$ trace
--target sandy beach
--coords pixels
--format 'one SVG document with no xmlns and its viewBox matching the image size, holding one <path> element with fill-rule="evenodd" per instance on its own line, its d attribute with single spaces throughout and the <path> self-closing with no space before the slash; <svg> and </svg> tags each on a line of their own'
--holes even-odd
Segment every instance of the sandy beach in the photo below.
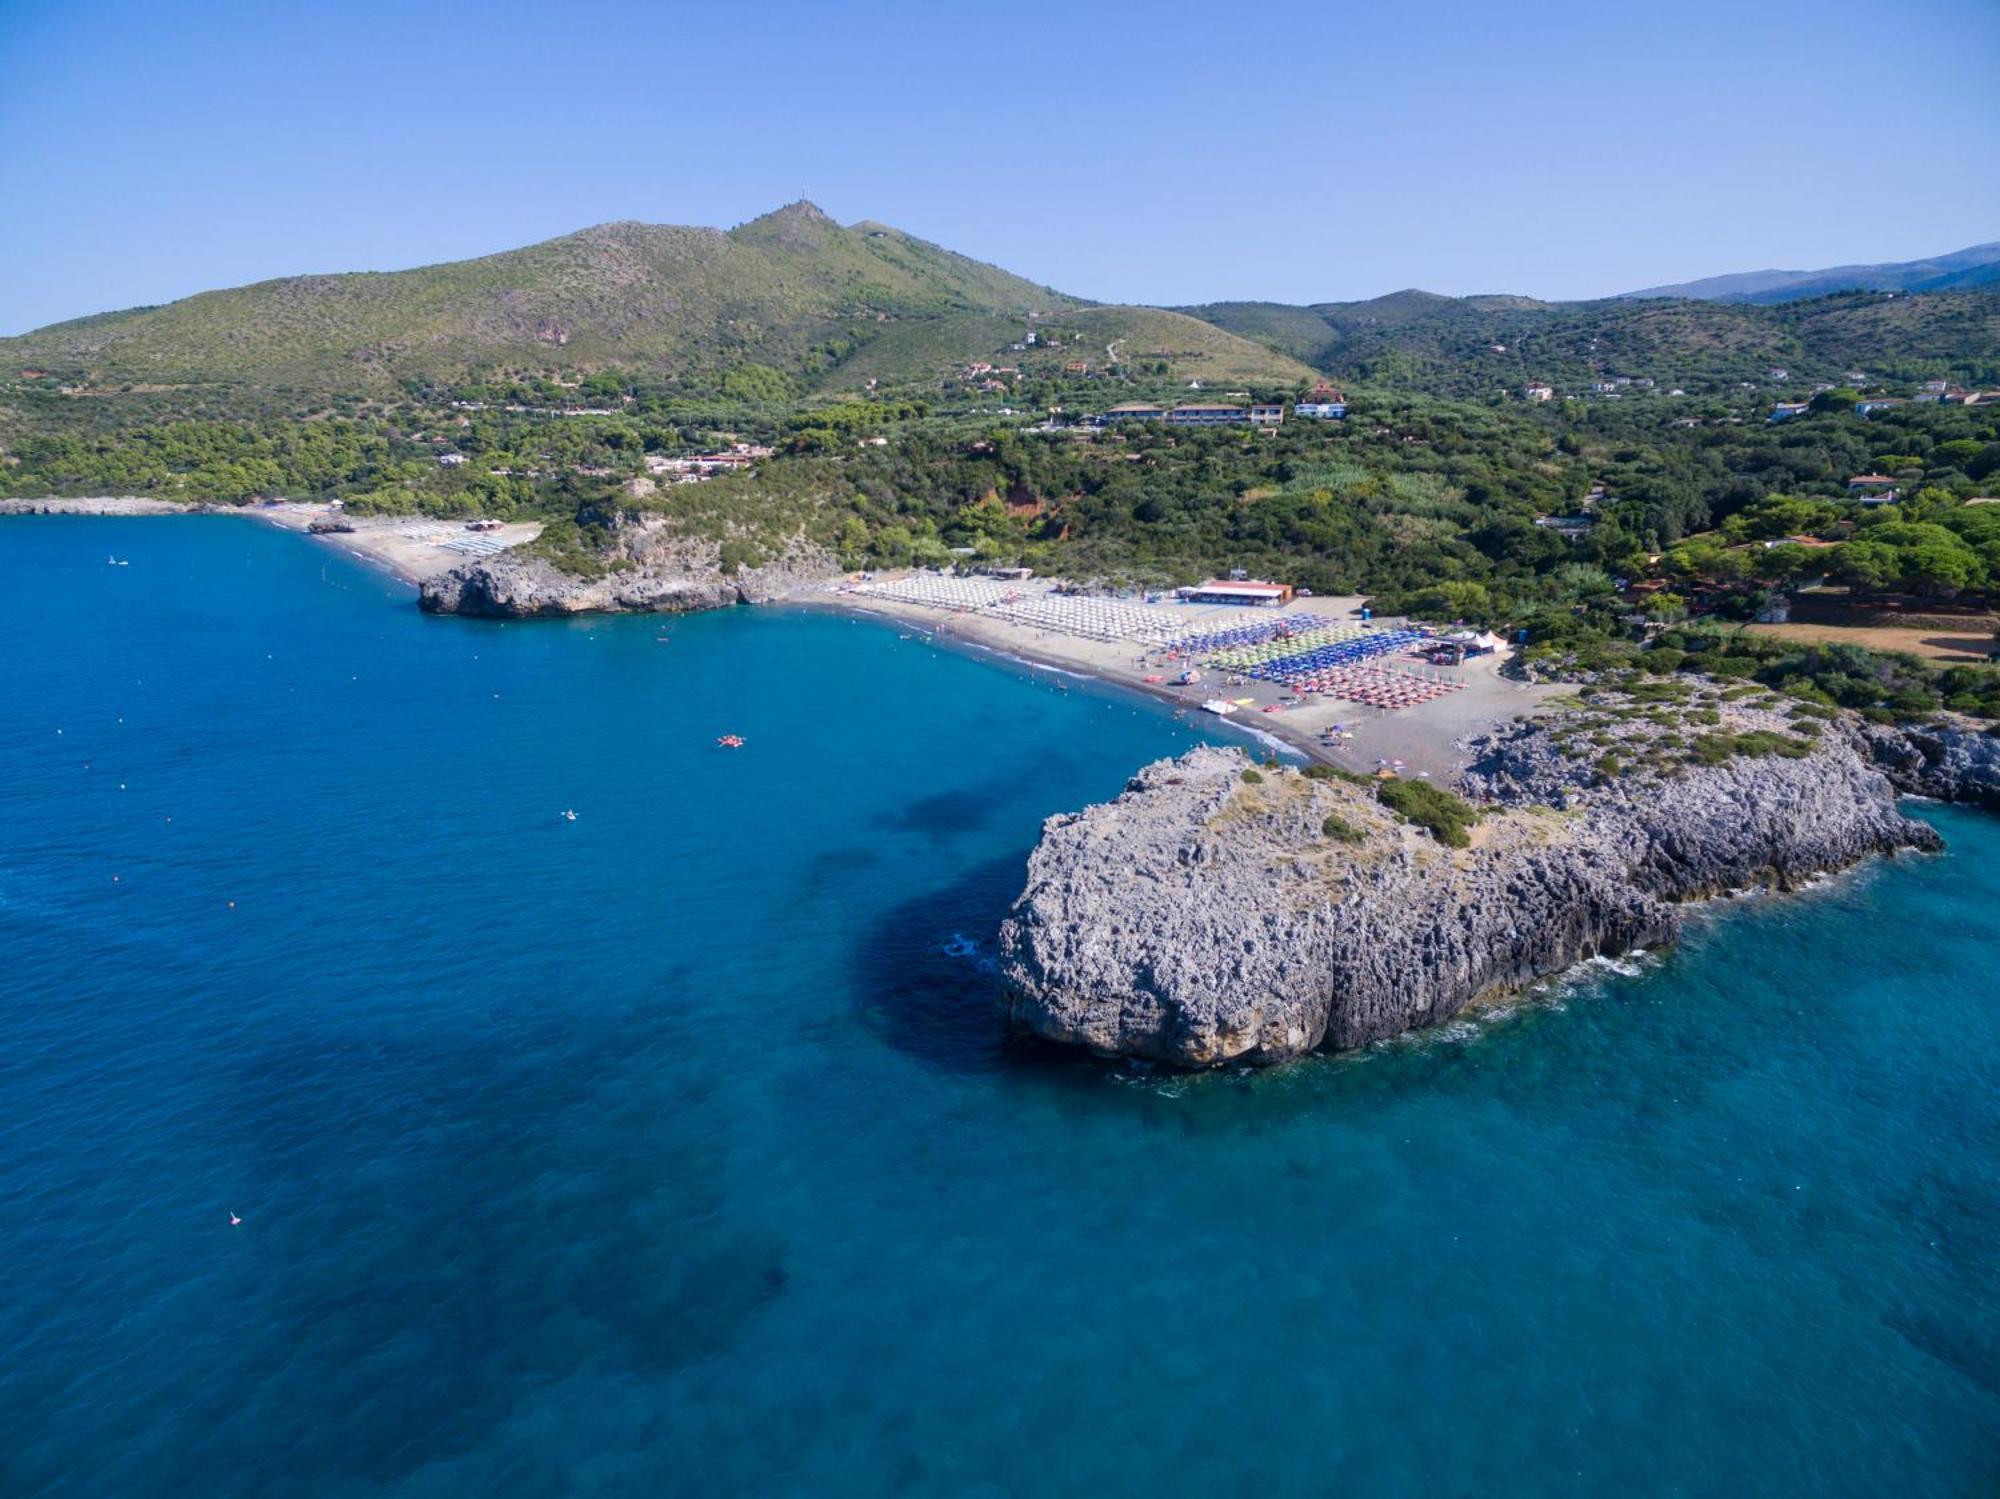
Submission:
<svg viewBox="0 0 2000 1499">
<path fill-rule="evenodd" d="M 1285 704 L 1294 694 L 1276 684 L 1224 673 L 1205 673 L 1202 683 L 1181 687 L 1171 681 L 1188 664 L 1147 653 L 1135 641 L 1104 642 L 1028 627 L 977 612 L 953 612 L 823 584 L 797 590 L 783 601 L 788 605 L 834 610 L 890 622 L 935 640 L 1085 676 L 1174 705 L 1176 710 L 1252 739 L 1265 736 L 1308 758 L 1366 774 L 1401 760 L 1401 773 L 1449 781 L 1467 761 L 1459 742 L 1530 712 L 1544 701 L 1574 693 L 1573 687 L 1521 684 L 1501 674 L 1505 653 L 1476 657 L 1449 672 L 1464 687 L 1420 706 L 1389 710 L 1327 697 Z M 1251 617 L 1326 615 L 1359 621 L 1364 598 L 1308 597 L 1274 611 L 1167 603 L 1162 606 L 1185 616 L 1190 631 L 1216 628 Z M 1237 713 L 1224 719 L 1204 712 L 1203 702 L 1218 697 L 1241 704 Z M 1350 736 L 1331 743 L 1325 736 L 1336 729 Z M 891 581 L 909 574 L 883 573 L 876 580 Z M 1404 622 L 1381 618 L 1384 628 Z"/>
<path fill-rule="evenodd" d="M 240 513 L 290 531 L 312 534 L 314 539 L 335 547 L 415 584 L 481 556 L 506 550 L 535 538 L 542 531 L 540 522 L 509 523 L 489 532 L 471 532 L 463 522 L 431 520 L 409 516 L 347 517 L 322 504 L 284 503 L 243 508 Z M 336 517 L 352 531 L 309 533 L 311 524 Z"/>
<path fill-rule="evenodd" d="M 344 515 L 328 504 L 287 501 L 245 506 L 198 505 L 138 496 L 0 500 L 0 514 L 48 514 L 132 517 L 201 514 L 239 516 L 257 520 L 337 548 L 411 583 L 418 583 L 468 561 L 525 543 L 540 534 L 541 522 L 512 522 L 489 532 L 472 532 L 465 523 L 408 516 L 362 517 Z M 352 530 L 311 533 L 313 522 L 337 520 Z"/>
</svg>

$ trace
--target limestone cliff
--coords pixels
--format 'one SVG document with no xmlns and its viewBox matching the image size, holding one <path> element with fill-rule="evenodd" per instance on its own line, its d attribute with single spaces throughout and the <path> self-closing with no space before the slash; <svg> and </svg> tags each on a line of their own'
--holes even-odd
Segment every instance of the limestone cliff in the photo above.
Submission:
<svg viewBox="0 0 2000 1499">
<path fill-rule="evenodd" d="M 1836 723 L 1789 754 L 1743 754 L 1654 774 L 1604 776 L 1558 748 L 1558 731 L 1537 723 L 1485 741 L 1465 786 L 1487 809 L 1471 849 L 1453 850 L 1395 817 L 1367 787 L 1268 769 L 1250 783 L 1242 753 L 1206 747 L 1145 768 L 1113 802 L 1049 819 L 1000 942 L 1011 1024 L 1054 1041 L 1187 1067 L 1280 1061 L 1320 1047 L 1346 1048 L 1447 1018 L 1484 993 L 1522 985 L 1584 959 L 1672 940 L 1682 928 L 1676 903 L 1762 882 L 1783 888 L 1876 854 L 1941 846 L 1934 830 L 1897 812 L 1893 790 L 1856 730 Z M 1348 843 L 1321 831 L 1330 815 L 1362 836 Z"/>
<path fill-rule="evenodd" d="M 1862 731 L 1872 757 L 1898 789 L 1907 793 L 1979 806 L 1992 811 L 2000 811 L 2000 741 L 1989 728 L 1972 721 L 1947 716 L 1930 723 L 1890 727 L 1869 725 Z"/>
<path fill-rule="evenodd" d="M 663 516 L 649 515 L 618 527 L 600 570 L 587 576 L 565 571 L 543 556 L 513 552 L 471 562 L 421 583 L 419 603 L 426 612 L 509 618 L 545 617 L 607 612 L 686 612 L 769 600 L 810 579 L 833 575 L 836 570 L 832 557 L 799 536 L 765 564 L 725 569 L 720 545 L 711 540 L 680 535 Z"/>
</svg>

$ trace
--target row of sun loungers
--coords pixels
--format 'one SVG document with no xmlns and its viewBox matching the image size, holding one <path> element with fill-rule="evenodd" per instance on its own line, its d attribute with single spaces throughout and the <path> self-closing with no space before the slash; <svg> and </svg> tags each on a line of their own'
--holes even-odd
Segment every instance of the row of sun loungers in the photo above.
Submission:
<svg viewBox="0 0 2000 1499">
<path fill-rule="evenodd" d="M 1246 675 L 1290 685 L 1313 673 L 1363 663 L 1377 657 L 1408 649 L 1427 638 L 1422 632 L 1407 630 L 1379 630 L 1344 640 L 1293 651 L 1242 669 Z"/>
<path fill-rule="evenodd" d="M 494 555 L 507 549 L 510 544 L 490 535 L 460 534 L 439 543 L 442 549 L 457 554 L 474 557 Z"/>
<path fill-rule="evenodd" d="M 1182 655 L 1202 656 L 1238 648 L 1258 646 L 1277 640 L 1296 640 L 1310 632 L 1333 629 L 1356 630 L 1355 626 L 1330 617 L 1314 615 L 1288 615 L 1279 617 L 1254 619 L 1219 629 L 1186 636 L 1173 643 L 1173 648 Z"/>
<path fill-rule="evenodd" d="M 1370 629 L 1352 622 L 1316 615 L 1250 619 L 1189 635 L 1185 616 L 1150 605 L 1091 596 L 1064 594 L 1007 581 L 920 573 L 900 579 L 841 586 L 852 592 L 961 614 L 976 613 L 1043 631 L 1105 642 L 1129 642 L 1222 671 L 1283 685 L 1303 694 L 1320 694 L 1387 709 L 1413 707 L 1461 689 L 1465 683 L 1429 668 L 1389 666 L 1382 658 L 1426 646 L 1428 633 L 1410 629 Z"/>
<path fill-rule="evenodd" d="M 1168 610 L 1095 598 L 1048 594 L 993 606 L 989 612 L 1018 624 L 1102 642 L 1130 641 L 1162 644 L 1183 632 L 1185 621 Z"/>
<path fill-rule="evenodd" d="M 879 597 L 954 612 L 987 609 L 1003 602 L 1024 597 L 1026 592 L 1017 584 L 999 580 L 918 574 L 904 579 L 851 585 L 850 591 L 861 595 Z"/>
<path fill-rule="evenodd" d="M 1112 599 L 1055 593 L 995 580 L 950 578 L 919 574 L 905 579 L 853 585 L 852 592 L 955 612 L 978 612 L 1035 629 L 1104 642 L 1132 641 L 1159 646 L 1183 634 L 1185 619 L 1169 610 Z"/>
<path fill-rule="evenodd" d="M 1336 624 L 1322 628 L 1309 630 L 1255 644 L 1210 652 L 1204 658 L 1204 664 L 1221 670 L 1248 671 L 1257 666 L 1286 659 L 1306 651 L 1366 637 L 1366 632 L 1356 625 Z"/>
<path fill-rule="evenodd" d="M 1291 684 L 1297 691 L 1314 693 L 1386 709 L 1416 707 L 1463 688 L 1463 681 L 1380 666 L 1350 666 L 1330 669 L 1299 678 Z"/>
</svg>

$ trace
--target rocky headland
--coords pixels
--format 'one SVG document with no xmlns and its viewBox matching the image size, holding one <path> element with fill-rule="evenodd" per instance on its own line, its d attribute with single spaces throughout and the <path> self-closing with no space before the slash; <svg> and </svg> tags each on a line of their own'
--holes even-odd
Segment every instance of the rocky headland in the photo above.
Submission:
<svg viewBox="0 0 2000 1499">
<path fill-rule="evenodd" d="M 677 613 L 770 601 L 809 581 L 834 575 L 838 568 L 832 556 L 799 536 L 774 556 L 757 564 L 729 563 L 719 542 L 678 533 L 663 516 L 647 515 L 617 527 L 603 556 L 589 572 L 569 572 L 541 554 L 510 552 L 470 562 L 422 582 L 418 601 L 426 612 L 498 618 L 560 617 L 588 613 L 631 612 Z"/>
<path fill-rule="evenodd" d="M 1458 849 L 1384 804 L 1380 784 L 1316 771 L 1254 767 L 1240 751 L 1206 748 L 1144 768 L 1114 801 L 1049 819 L 1000 942 L 1009 1018 L 1017 1029 L 1103 1054 L 1193 1068 L 1279 1062 L 1320 1048 L 1343 1049 L 1444 1020 L 1483 997 L 1515 989 L 1586 959 L 1670 942 L 1682 931 L 1682 903 L 1758 885 L 1787 889 L 1877 854 L 1940 848 L 1937 832 L 1896 809 L 1898 788 L 1966 800 L 1991 794 L 2000 744 L 1976 730 L 1883 731 L 1847 718 L 1734 702 L 1712 685 L 1669 703 L 1610 695 L 1478 740 L 1460 787 L 1479 823 Z"/>
<path fill-rule="evenodd" d="M 200 509 L 215 508 L 156 498 L 137 496 L 0 498 L 0 515 L 67 515 L 123 517 L 188 513 Z"/>
</svg>

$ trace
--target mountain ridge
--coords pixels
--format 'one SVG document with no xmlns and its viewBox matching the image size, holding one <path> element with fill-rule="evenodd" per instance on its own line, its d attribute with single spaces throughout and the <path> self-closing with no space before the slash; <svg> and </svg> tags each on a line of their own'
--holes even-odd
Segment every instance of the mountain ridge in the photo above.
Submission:
<svg viewBox="0 0 2000 1499">
<path fill-rule="evenodd" d="M 1724 274 L 1618 294 L 1611 300 L 1680 299 L 1764 303 L 1798 300 L 1845 291 L 1939 291 L 2000 284 L 2000 241 L 1992 241 L 1941 255 L 1911 261 L 1851 264 L 1812 270 L 1764 270 Z"/>
<path fill-rule="evenodd" d="M 892 372 L 896 378 L 927 378 L 953 365 L 988 357 L 1026 335 L 1036 317 L 1091 310 L 1095 331 L 1116 342 L 1121 316 L 1153 326 L 1162 315 L 1153 309 L 1118 310 L 1068 295 L 870 219 L 844 226 L 802 199 L 726 230 L 625 220 L 603 223 L 516 249 L 404 270 L 305 274 L 208 291 L 165 304 L 90 315 L 0 340 L 0 361 L 82 370 L 94 380 L 213 381 L 340 388 L 388 386 L 413 378 L 447 381 L 494 369 L 631 367 L 699 380 L 748 363 L 766 364 L 818 384 L 837 384 L 841 362 L 880 335 L 914 325 L 963 327 L 972 343 L 918 340 L 924 363 Z M 1187 318 L 1172 343 L 1204 377 L 1290 381 L 1309 373 L 1267 349 Z M 995 343 L 994 323 L 1016 325 Z"/>
</svg>

